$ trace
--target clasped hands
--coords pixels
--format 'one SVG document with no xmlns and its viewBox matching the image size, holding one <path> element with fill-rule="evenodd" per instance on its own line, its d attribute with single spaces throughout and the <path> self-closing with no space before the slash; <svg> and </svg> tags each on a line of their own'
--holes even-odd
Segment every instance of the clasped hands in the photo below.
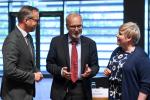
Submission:
<svg viewBox="0 0 150 100">
<path fill-rule="evenodd" d="M 36 72 L 34 73 L 35 79 L 35 81 L 38 82 L 42 80 L 43 78 L 43 76 L 41 72 Z"/>
<path fill-rule="evenodd" d="M 83 74 L 81 74 L 81 78 L 85 78 L 89 76 L 90 75 L 92 70 L 91 69 L 88 65 L 87 63 Z M 68 72 L 67 68 L 68 69 L 67 67 L 63 67 L 62 70 L 62 76 L 69 80 L 71 79 L 71 74 L 73 73 L 69 72 Z"/>
</svg>

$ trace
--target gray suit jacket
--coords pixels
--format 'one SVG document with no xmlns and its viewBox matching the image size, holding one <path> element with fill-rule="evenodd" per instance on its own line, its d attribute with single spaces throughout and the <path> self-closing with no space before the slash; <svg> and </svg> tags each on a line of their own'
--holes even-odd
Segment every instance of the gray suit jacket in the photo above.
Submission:
<svg viewBox="0 0 150 100">
<path fill-rule="evenodd" d="M 4 63 L 3 69 L 3 73 L 1 89 L 1 95 L 4 100 L 26 100 L 25 97 L 29 95 L 30 96 L 34 96 L 35 94 L 35 85 L 34 76 L 33 72 L 39 71 L 38 70 L 35 65 L 34 57 L 32 56 L 23 36 L 16 26 L 16 28 L 6 37 L 6 38 L 3 44 L 2 52 L 3 54 L 3 65 Z"/>
<path fill-rule="evenodd" d="M 68 86 L 68 80 L 61 76 L 61 70 L 64 66 L 68 67 L 68 72 L 70 69 L 69 51 L 68 42 L 68 34 L 63 35 L 59 36 L 58 36 L 52 39 L 50 46 L 50 49 L 47 58 L 47 63 L 46 68 L 47 66 L 47 71 L 51 73 L 53 75 L 53 79 L 51 91 L 51 96 L 52 100 L 63 100 L 64 97 L 66 93 L 66 90 L 65 90 Z M 87 63 L 90 67 L 91 67 L 92 71 L 91 75 L 87 78 L 85 78 L 82 80 L 82 84 L 84 89 L 84 92 L 87 98 L 85 99 L 88 100 L 92 100 L 91 86 L 91 82 L 90 81 L 92 77 L 96 75 L 99 69 L 98 63 L 98 59 L 97 52 L 96 43 L 92 40 L 86 37 L 82 36 L 81 37 L 81 73 L 84 73 L 85 67 Z"/>
</svg>

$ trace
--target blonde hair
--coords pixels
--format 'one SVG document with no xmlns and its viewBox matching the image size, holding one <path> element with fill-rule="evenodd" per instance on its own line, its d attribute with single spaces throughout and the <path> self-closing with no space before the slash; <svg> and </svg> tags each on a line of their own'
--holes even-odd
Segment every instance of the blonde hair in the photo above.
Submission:
<svg viewBox="0 0 150 100">
<path fill-rule="evenodd" d="M 124 24 L 120 26 L 119 31 L 123 34 L 128 38 L 132 38 L 134 45 L 135 45 L 139 42 L 140 38 L 140 30 L 137 24 L 133 22 L 126 22 L 128 23 L 124 23 Z"/>
</svg>

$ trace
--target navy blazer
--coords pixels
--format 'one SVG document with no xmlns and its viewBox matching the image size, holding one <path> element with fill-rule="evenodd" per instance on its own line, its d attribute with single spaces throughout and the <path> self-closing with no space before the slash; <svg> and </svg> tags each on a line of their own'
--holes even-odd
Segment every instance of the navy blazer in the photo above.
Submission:
<svg viewBox="0 0 150 100">
<path fill-rule="evenodd" d="M 68 67 L 68 71 L 70 71 L 70 64 L 69 55 L 68 38 L 68 34 L 64 34 L 66 35 L 61 35 L 53 38 L 50 45 L 50 49 L 47 58 L 47 66 L 46 64 L 47 71 L 53 75 L 53 79 L 51 91 L 51 98 L 57 100 L 63 100 L 64 97 L 66 93 L 65 89 L 67 88 L 67 84 L 68 80 L 61 76 L 61 70 L 64 66 Z M 81 73 L 83 73 L 85 69 L 85 65 L 88 64 L 92 70 L 92 71 L 91 75 L 87 78 L 83 79 L 82 81 L 84 89 L 85 92 L 84 92 L 87 98 L 86 100 L 92 100 L 91 84 L 90 81 L 91 78 L 96 75 L 99 69 L 98 63 L 98 59 L 97 52 L 96 43 L 92 40 L 84 36 L 81 36 Z"/>
<path fill-rule="evenodd" d="M 33 73 L 38 71 L 37 67 L 35 65 L 34 57 L 32 56 L 30 51 L 28 48 L 24 38 L 22 34 L 17 27 L 6 37 L 6 38 L 3 44 L 2 52 L 3 54 L 3 65 L 4 63 L 3 70 L 4 73 L 3 73 L 1 89 L 1 94 L 2 98 L 4 98 L 6 97 L 12 100 L 22 100 L 25 95 L 29 95 L 34 96 L 35 94 L 35 86 L 34 75 Z M 7 100 L 6 98 L 5 100 Z"/>
</svg>

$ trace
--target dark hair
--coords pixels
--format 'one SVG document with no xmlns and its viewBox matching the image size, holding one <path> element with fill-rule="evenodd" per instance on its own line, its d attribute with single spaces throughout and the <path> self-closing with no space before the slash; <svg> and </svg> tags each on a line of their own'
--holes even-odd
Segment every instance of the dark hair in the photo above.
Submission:
<svg viewBox="0 0 150 100">
<path fill-rule="evenodd" d="M 18 22 L 20 22 L 24 20 L 26 18 L 32 18 L 32 11 L 34 11 L 34 10 L 38 12 L 40 11 L 35 7 L 29 6 L 23 6 L 20 10 L 17 16 L 18 18 Z"/>
</svg>

